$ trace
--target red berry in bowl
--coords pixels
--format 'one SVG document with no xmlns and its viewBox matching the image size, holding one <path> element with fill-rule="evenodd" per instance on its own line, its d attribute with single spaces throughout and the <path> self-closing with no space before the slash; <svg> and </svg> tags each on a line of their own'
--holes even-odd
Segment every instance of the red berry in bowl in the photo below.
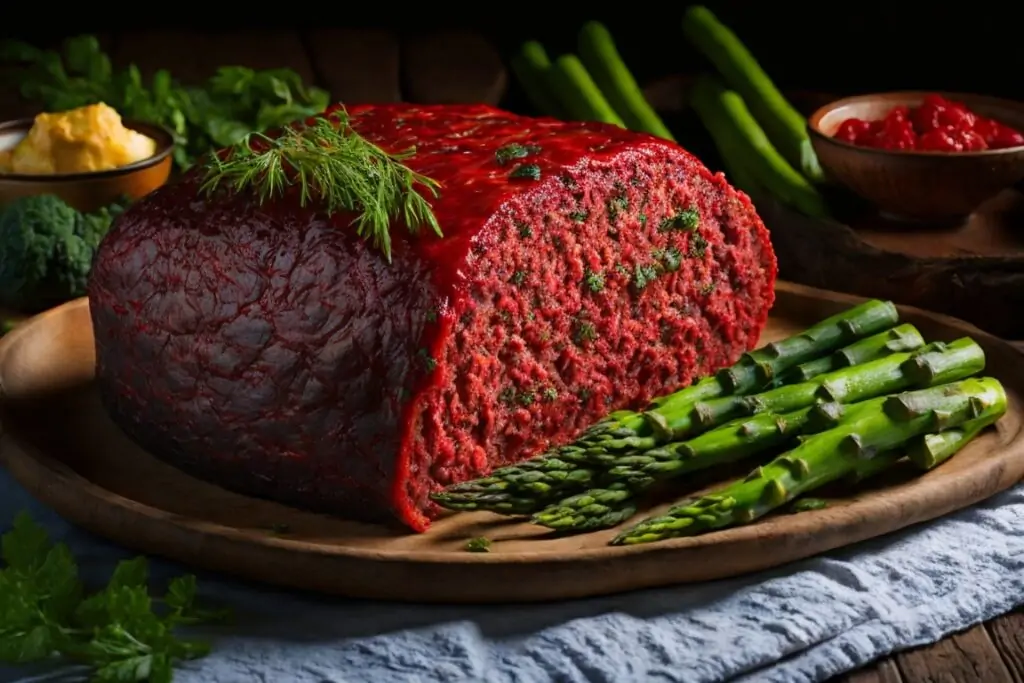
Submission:
<svg viewBox="0 0 1024 683">
<path fill-rule="evenodd" d="M 997 123 L 996 131 L 989 143 L 990 148 L 997 149 L 1020 146 L 1024 144 L 1024 135 L 1017 131 L 1009 127 Z"/>
<path fill-rule="evenodd" d="M 869 122 L 855 118 L 851 118 L 843 121 L 838 128 L 834 136 L 836 139 L 850 143 L 857 143 L 859 139 L 865 132 L 869 131 L 871 127 Z"/>
<path fill-rule="evenodd" d="M 924 151 L 930 151 L 953 152 L 962 151 L 962 147 L 953 138 L 949 132 L 940 128 L 936 128 L 928 131 L 919 137 L 917 149 Z"/>
<path fill-rule="evenodd" d="M 873 121 L 851 118 L 842 122 L 835 135 L 837 139 L 860 146 L 889 150 L 949 152 L 976 152 L 1024 145 L 1024 134 L 1013 128 L 972 111 L 962 102 L 954 101 L 937 94 L 927 94 L 917 106 L 897 105 L 888 110 L 882 118 Z"/>
</svg>

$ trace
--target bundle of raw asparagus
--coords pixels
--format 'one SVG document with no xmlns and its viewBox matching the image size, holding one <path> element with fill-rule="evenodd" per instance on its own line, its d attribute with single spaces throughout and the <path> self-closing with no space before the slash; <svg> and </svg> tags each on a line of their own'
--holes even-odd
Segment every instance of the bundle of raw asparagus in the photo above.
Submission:
<svg viewBox="0 0 1024 683">
<path fill-rule="evenodd" d="M 972 339 L 927 343 L 913 325 L 901 324 L 893 303 L 872 300 L 827 319 L 801 333 L 745 354 L 737 363 L 672 394 L 654 400 L 645 410 L 613 412 L 574 441 L 518 464 L 494 470 L 489 476 L 454 485 L 432 496 L 439 505 L 454 510 L 486 510 L 509 515 L 530 515 L 535 523 L 564 532 L 588 531 L 616 526 L 636 514 L 636 500 L 655 485 L 735 461 L 752 458 L 757 466 L 747 477 L 696 499 L 682 501 L 663 515 L 641 521 L 618 535 L 612 544 L 646 543 L 751 522 L 797 497 L 842 478 L 859 481 L 906 459 L 924 471 L 943 463 L 1006 411 L 1006 394 L 997 379 L 973 377 L 985 369 L 985 353 Z"/>
</svg>

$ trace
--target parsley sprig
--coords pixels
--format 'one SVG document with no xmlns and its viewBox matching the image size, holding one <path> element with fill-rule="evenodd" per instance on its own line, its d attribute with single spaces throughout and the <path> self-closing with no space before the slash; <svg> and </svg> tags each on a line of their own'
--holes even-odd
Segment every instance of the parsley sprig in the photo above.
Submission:
<svg viewBox="0 0 1024 683">
<path fill-rule="evenodd" d="M 91 668 L 91 680 L 97 683 L 137 682 L 170 683 L 175 661 L 194 659 L 207 655 L 211 646 L 205 642 L 180 638 L 175 632 L 178 627 L 222 619 L 227 613 L 196 608 L 196 577 L 187 574 L 171 581 L 162 599 L 152 598 L 147 587 L 149 567 L 144 556 L 119 563 L 105 589 L 89 594 L 82 585 L 75 560 L 66 544 L 53 544 L 45 531 L 24 512 L 15 519 L 12 530 L 2 536 L 3 567 L 0 571 L 0 663 L 21 664 L 62 657 Z"/>
</svg>

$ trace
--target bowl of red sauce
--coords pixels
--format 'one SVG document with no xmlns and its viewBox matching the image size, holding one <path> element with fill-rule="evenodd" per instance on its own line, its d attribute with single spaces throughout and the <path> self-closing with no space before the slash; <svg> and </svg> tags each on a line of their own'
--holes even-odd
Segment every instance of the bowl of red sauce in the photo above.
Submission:
<svg viewBox="0 0 1024 683">
<path fill-rule="evenodd" d="M 982 95 L 907 91 L 849 97 L 830 103 L 813 113 L 808 122 L 812 145 L 827 176 L 877 207 L 885 215 L 899 220 L 932 223 L 961 221 L 991 197 L 1024 180 L 1024 103 Z"/>
</svg>

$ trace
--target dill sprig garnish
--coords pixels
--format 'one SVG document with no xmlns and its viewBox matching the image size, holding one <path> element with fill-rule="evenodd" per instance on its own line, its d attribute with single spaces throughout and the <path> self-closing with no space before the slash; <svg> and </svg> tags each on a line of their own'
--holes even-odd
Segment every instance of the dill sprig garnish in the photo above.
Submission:
<svg viewBox="0 0 1024 683">
<path fill-rule="evenodd" d="M 387 152 L 360 135 L 350 126 L 347 112 L 340 110 L 317 118 L 310 124 L 290 124 L 274 137 L 261 133 L 250 134 L 221 154 L 212 154 L 205 165 L 205 176 L 201 189 L 210 194 L 223 185 L 235 192 L 249 191 L 256 195 L 261 203 L 283 194 L 288 187 L 297 187 L 301 207 L 316 202 L 328 216 L 338 212 L 355 212 L 359 214 L 352 222 L 359 237 L 367 238 L 391 260 L 391 239 L 389 229 L 392 220 L 403 219 L 409 231 L 415 235 L 425 223 L 437 236 L 443 236 L 429 203 L 415 188 L 420 185 L 436 197 L 439 183 L 410 169 L 402 162 L 415 154 L 415 147 L 395 154 Z"/>
</svg>

